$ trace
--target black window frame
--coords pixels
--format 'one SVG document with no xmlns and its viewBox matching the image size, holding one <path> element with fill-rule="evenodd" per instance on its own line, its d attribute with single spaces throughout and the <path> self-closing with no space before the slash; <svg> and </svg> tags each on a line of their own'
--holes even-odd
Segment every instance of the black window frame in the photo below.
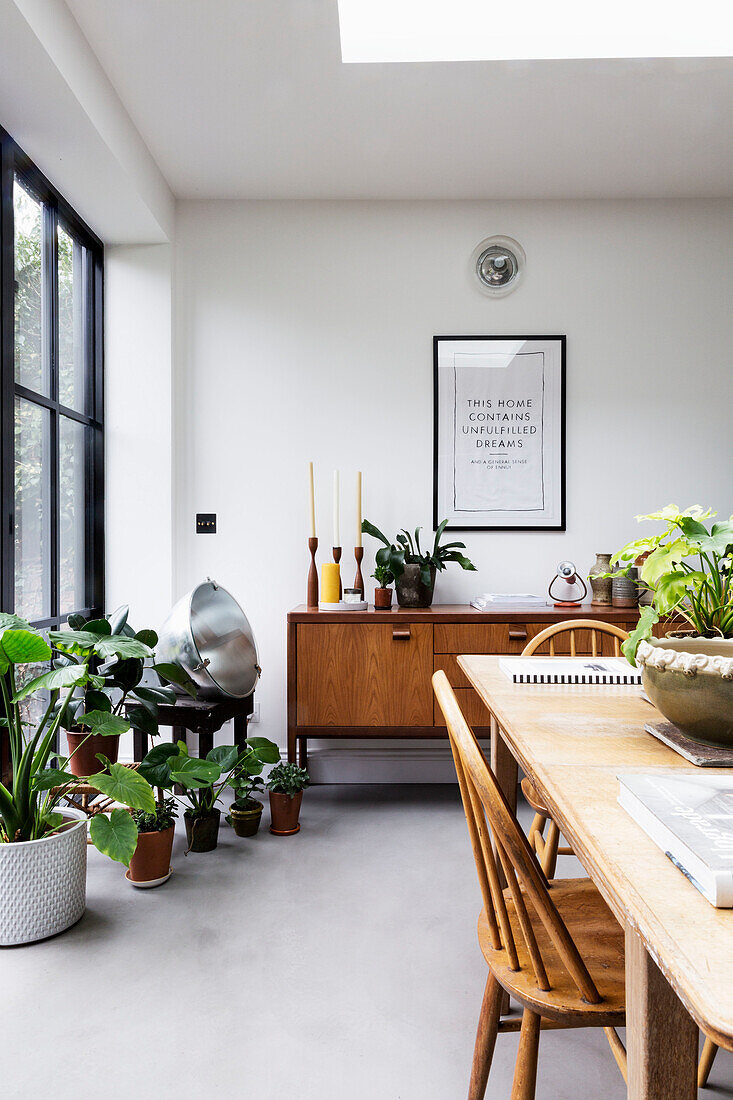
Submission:
<svg viewBox="0 0 733 1100">
<path fill-rule="evenodd" d="M 0 598 L 0 610 L 13 612 L 15 600 L 15 403 L 18 396 L 48 410 L 51 424 L 50 595 L 50 617 L 34 620 L 38 628 L 59 628 L 73 612 L 95 616 L 103 614 L 105 598 L 104 557 L 104 357 L 103 334 L 104 304 L 104 245 L 96 235 L 0 125 Z M 42 262 L 52 290 L 49 303 L 44 304 L 50 338 L 50 396 L 44 396 L 15 381 L 15 259 L 13 191 L 16 174 L 43 204 L 43 216 L 47 221 L 42 237 Z M 59 587 L 59 429 L 62 415 L 93 430 L 85 432 L 85 605 L 61 613 Z M 59 327 L 57 287 L 58 232 L 59 224 L 87 249 L 88 258 L 84 310 L 86 361 L 86 409 L 82 413 L 59 403 Z"/>
</svg>

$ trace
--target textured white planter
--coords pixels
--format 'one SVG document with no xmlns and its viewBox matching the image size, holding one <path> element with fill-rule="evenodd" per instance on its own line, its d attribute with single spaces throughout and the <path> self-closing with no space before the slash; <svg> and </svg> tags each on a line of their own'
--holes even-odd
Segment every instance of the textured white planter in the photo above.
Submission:
<svg viewBox="0 0 733 1100">
<path fill-rule="evenodd" d="M 0 844 L 0 946 L 11 946 L 34 942 L 61 932 L 73 925 L 84 913 L 86 901 L 87 827 L 86 818 L 81 818 L 59 833 L 36 841 Z M 64 810 L 64 817 L 73 815 Z"/>
</svg>

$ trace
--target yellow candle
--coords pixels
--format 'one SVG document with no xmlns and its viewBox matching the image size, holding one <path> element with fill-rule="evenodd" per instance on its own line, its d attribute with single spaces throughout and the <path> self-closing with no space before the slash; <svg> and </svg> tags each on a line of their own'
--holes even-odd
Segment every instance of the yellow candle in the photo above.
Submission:
<svg viewBox="0 0 733 1100">
<path fill-rule="evenodd" d="M 321 593 L 320 598 L 323 603 L 339 603 L 340 578 L 340 568 L 338 563 L 323 563 L 321 567 Z"/>
<path fill-rule="evenodd" d="M 357 475 L 357 533 L 355 546 L 362 547 L 362 472 L 358 470 Z"/>
<path fill-rule="evenodd" d="M 316 538 L 315 513 L 314 480 L 314 471 L 313 462 L 309 462 L 309 497 L 310 519 L 310 536 Z"/>
</svg>

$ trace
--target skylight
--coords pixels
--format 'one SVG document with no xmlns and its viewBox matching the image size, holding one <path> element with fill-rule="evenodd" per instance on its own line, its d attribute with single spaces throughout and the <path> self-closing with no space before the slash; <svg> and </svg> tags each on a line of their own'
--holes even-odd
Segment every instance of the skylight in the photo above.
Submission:
<svg viewBox="0 0 733 1100">
<path fill-rule="evenodd" d="M 338 0 L 343 62 L 402 62 L 596 58 L 727 57 L 733 55 L 733 5 L 727 0 L 618 0 L 609 3 L 596 0 Z"/>
</svg>

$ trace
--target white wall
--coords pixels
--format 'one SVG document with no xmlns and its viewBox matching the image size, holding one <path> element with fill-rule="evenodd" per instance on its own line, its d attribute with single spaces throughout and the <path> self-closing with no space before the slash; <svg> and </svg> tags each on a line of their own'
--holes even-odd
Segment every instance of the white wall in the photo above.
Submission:
<svg viewBox="0 0 733 1100">
<path fill-rule="evenodd" d="M 344 546 L 352 546 L 352 484 L 355 469 L 364 470 L 366 516 L 391 533 L 401 526 L 430 525 L 432 484 L 432 335 L 437 334 L 568 334 L 567 533 L 476 533 L 465 538 L 479 573 L 451 572 L 438 578 L 437 601 L 467 601 L 477 590 L 544 590 L 560 558 L 571 558 L 586 572 L 598 551 L 611 551 L 635 534 L 634 515 L 668 502 L 713 504 L 727 515 L 733 510 L 731 436 L 733 316 L 729 306 L 733 249 L 733 202 L 571 202 L 567 203 L 183 203 L 178 207 L 177 280 L 175 596 L 209 574 L 233 591 L 251 618 L 261 649 L 261 733 L 285 742 L 285 618 L 287 610 L 304 599 L 307 562 L 306 463 L 315 459 L 318 482 L 318 526 L 322 548 L 331 546 L 330 489 L 333 467 L 342 469 Z M 470 280 L 468 261 L 475 244 L 494 232 L 514 236 L 527 250 L 527 277 L 516 293 L 498 301 L 485 298 Z M 214 537 L 194 535 L 195 511 L 217 511 L 220 532 Z M 351 773 L 330 765 L 329 777 Z"/>
<path fill-rule="evenodd" d="M 123 603 L 130 603 L 130 622 L 138 629 L 158 626 L 171 607 L 173 570 L 172 489 L 172 250 L 170 245 L 116 246 L 106 250 L 105 325 L 106 553 L 106 604 L 109 611 Z"/>
</svg>

